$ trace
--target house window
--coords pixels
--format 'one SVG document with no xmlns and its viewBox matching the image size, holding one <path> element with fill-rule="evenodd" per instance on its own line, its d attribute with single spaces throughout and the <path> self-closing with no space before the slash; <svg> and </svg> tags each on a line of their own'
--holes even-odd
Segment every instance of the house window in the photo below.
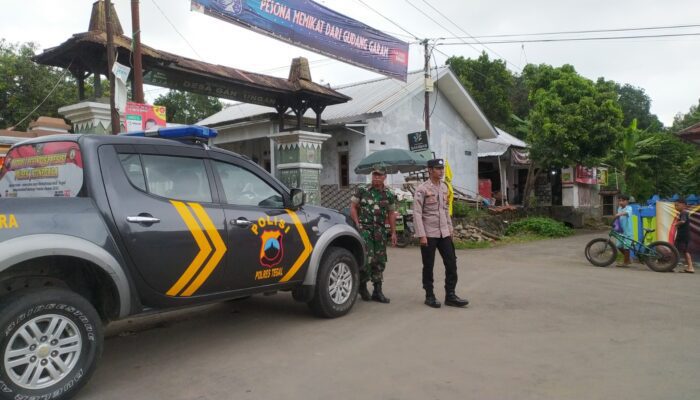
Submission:
<svg viewBox="0 0 700 400">
<path fill-rule="evenodd" d="M 339 153 L 339 183 L 341 187 L 349 187 L 349 157 L 347 152 L 342 152 L 344 153 Z"/>
</svg>

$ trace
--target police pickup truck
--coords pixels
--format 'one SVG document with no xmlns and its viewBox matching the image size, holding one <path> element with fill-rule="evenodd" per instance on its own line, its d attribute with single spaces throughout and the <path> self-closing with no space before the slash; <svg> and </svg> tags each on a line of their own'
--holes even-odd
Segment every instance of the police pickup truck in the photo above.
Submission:
<svg viewBox="0 0 700 400">
<path fill-rule="evenodd" d="M 96 367 L 103 345 L 103 326 L 109 322 L 145 312 L 246 297 L 258 293 L 290 291 L 295 300 L 307 303 L 315 314 L 328 318 L 345 315 L 355 303 L 358 287 L 358 266 L 363 264 L 365 255 L 363 240 L 342 214 L 323 208 L 304 204 L 304 193 L 298 189 L 289 189 L 247 158 L 206 144 L 217 132 L 204 127 L 186 126 L 126 135 L 53 135 L 17 143 L 8 151 L 0 175 L 0 399 L 63 399 L 71 397 L 86 383 Z"/>
</svg>

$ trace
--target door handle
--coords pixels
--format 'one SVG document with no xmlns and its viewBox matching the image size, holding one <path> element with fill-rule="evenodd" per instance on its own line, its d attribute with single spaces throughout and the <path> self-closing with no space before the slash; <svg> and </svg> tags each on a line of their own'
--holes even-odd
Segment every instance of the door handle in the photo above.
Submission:
<svg viewBox="0 0 700 400">
<path fill-rule="evenodd" d="M 127 221 L 131 223 L 147 224 L 151 224 L 160 222 L 160 219 L 150 216 L 143 215 L 140 215 L 136 216 L 127 216 Z"/>
<path fill-rule="evenodd" d="M 232 220 L 230 221 L 231 225 L 233 225 L 241 227 L 247 227 L 253 224 L 253 222 L 248 220 L 244 218 L 238 218 L 234 220 Z"/>
</svg>

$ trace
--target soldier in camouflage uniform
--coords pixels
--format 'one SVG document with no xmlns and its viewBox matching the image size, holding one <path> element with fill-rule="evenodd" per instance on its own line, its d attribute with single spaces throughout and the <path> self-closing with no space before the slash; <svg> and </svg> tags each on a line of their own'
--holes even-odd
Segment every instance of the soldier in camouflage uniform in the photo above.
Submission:
<svg viewBox="0 0 700 400">
<path fill-rule="evenodd" d="M 390 299 L 385 296 L 382 291 L 383 272 L 386 266 L 387 258 L 386 248 L 387 244 L 387 236 L 386 221 L 390 224 L 392 246 L 396 245 L 397 238 L 395 228 L 396 196 L 389 188 L 385 187 L 386 171 L 383 167 L 375 166 L 372 175 L 372 184 L 358 187 L 352 197 L 350 209 L 351 216 L 367 246 L 367 262 L 360 271 L 360 284 L 359 293 L 362 299 L 366 301 L 373 300 L 382 303 L 389 303 Z M 370 279 L 375 287 L 371 297 L 366 284 Z"/>
</svg>

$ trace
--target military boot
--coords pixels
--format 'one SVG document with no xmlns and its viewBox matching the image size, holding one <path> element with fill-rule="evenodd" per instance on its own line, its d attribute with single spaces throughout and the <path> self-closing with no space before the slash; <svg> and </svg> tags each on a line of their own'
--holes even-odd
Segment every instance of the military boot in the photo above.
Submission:
<svg viewBox="0 0 700 400">
<path fill-rule="evenodd" d="M 463 299 L 457 296 L 455 292 L 451 291 L 446 293 L 445 304 L 446 306 L 459 307 L 463 307 L 467 306 L 470 302 L 466 299 Z"/>
<path fill-rule="evenodd" d="M 383 283 L 379 282 L 378 283 L 374 283 L 374 290 L 372 294 L 371 299 L 378 302 L 388 304 L 386 303 L 390 303 L 390 299 L 384 296 L 384 295 L 382 291 L 382 284 Z"/>
<path fill-rule="evenodd" d="M 430 292 L 426 293 L 425 301 L 424 303 L 430 307 L 435 308 L 439 308 L 441 307 L 441 303 L 437 300 L 434 294 L 434 293 Z"/>
<path fill-rule="evenodd" d="M 368 290 L 367 286 L 367 282 L 361 282 L 359 286 L 359 288 L 358 293 L 363 301 L 370 301 L 372 298 Z"/>
</svg>

